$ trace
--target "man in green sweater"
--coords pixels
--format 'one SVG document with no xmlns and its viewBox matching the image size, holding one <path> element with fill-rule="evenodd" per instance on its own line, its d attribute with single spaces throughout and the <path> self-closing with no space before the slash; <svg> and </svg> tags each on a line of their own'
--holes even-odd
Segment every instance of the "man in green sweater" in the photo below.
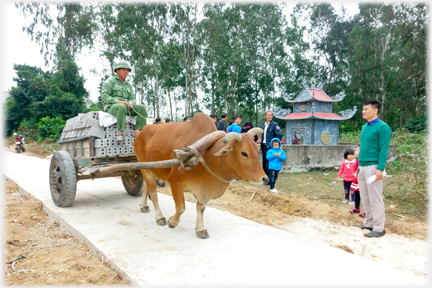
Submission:
<svg viewBox="0 0 432 288">
<path fill-rule="evenodd" d="M 135 104 L 135 97 L 132 86 L 126 79 L 131 69 L 128 63 L 123 61 L 116 64 L 113 71 L 117 74 L 107 79 L 103 84 L 101 93 L 101 97 L 104 108 L 105 111 L 117 117 L 118 136 L 116 140 L 121 141 L 123 140 L 123 133 L 126 129 L 126 116 L 129 112 L 129 116 L 137 116 L 134 134 L 134 138 L 146 124 L 146 109 L 144 105 L 139 105 Z"/>
<path fill-rule="evenodd" d="M 384 172 L 388 154 L 388 150 L 391 137 L 391 129 L 384 121 L 380 120 L 378 116 L 381 104 L 378 100 L 372 99 L 364 102 L 362 114 L 367 123 L 363 125 L 360 139 L 361 143 L 361 147 L 359 157 L 359 171 L 358 178 L 361 200 L 366 216 L 360 229 L 367 229 L 372 231 L 364 235 L 367 237 L 382 237 L 385 233 L 384 225 L 385 219 L 385 208 L 383 198 L 383 173 Z M 374 175 L 376 176 L 376 180 L 368 184 L 366 179 Z"/>
</svg>

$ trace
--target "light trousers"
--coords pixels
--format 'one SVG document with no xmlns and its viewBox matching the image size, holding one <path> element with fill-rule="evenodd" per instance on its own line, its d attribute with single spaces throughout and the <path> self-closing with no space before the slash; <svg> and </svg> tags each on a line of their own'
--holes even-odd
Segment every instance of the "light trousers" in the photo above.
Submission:
<svg viewBox="0 0 432 288">
<path fill-rule="evenodd" d="M 383 180 L 375 181 L 369 184 L 366 181 L 367 178 L 374 175 L 377 165 L 372 165 L 370 166 L 359 166 L 358 182 L 359 186 L 361 200 L 366 216 L 363 223 L 363 226 L 368 227 L 372 227 L 373 231 L 380 232 L 384 231 L 385 215 L 385 207 L 383 199 Z"/>
</svg>

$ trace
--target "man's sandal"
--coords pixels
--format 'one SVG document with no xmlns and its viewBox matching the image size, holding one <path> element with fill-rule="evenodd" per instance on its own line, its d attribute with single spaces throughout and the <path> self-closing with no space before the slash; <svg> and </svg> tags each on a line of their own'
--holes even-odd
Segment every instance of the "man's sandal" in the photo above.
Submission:
<svg viewBox="0 0 432 288">
<path fill-rule="evenodd" d="M 120 142 L 123 141 L 124 137 L 123 139 L 123 134 L 118 134 L 117 138 L 115 139 Z"/>
</svg>

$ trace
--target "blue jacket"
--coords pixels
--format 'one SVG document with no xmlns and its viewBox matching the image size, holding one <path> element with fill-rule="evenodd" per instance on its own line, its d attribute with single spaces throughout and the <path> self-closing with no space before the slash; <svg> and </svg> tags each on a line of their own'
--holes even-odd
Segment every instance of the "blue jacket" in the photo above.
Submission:
<svg viewBox="0 0 432 288">
<path fill-rule="evenodd" d="M 270 149 L 271 147 L 270 142 L 271 144 L 271 139 L 276 138 L 277 138 L 280 140 L 282 139 L 283 133 L 279 126 L 274 120 L 270 121 L 268 128 L 266 132 L 266 143 L 267 149 Z M 261 136 L 261 145 L 263 145 L 263 142 L 264 132 Z M 265 123 L 263 123 L 261 128 L 265 131 Z"/>
<path fill-rule="evenodd" d="M 283 149 L 281 149 L 281 143 L 279 139 L 275 138 L 271 140 L 271 146 L 272 148 L 267 151 L 267 153 L 266 157 L 269 162 L 268 170 L 273 170 L 280 171 L 282 167 L 282 162 L 286 159 L 286 155 Z M 273 148 L 273 144 L 274 140 L 279 142 L 279 147 L 277 148 Z M 280 154 L 280 158 L 276 156 L 273 155 L 276 153 Z"/>
<path fill-rule="evenodd" d="M 242 133 L 241 130 L 240 126 L 237 124 L 235 123 L 231 125 L 228 128 L 228 133 L 231 132 L 236 132 L 240 134 Z"/>
</svg>

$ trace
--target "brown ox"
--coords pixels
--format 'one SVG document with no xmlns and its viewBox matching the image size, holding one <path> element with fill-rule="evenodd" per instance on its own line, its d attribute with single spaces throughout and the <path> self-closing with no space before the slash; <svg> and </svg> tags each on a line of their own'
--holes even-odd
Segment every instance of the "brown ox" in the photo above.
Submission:
<svg viewBox="0 0 432 288">
<path fill-rule="evenodd" d="M 258 157 L 259 148 L 253 140 L 253 134 L 263 133 L 261 128 L 255 128 L 248 133 L 241 134 L 220 132 L 211 133 L 217 130 L 210 117 L 198 112 L 191 121 L 167 123 L 160 125 L 146 125 L 134 140 L 134 151 L 139 162 L 147 162 L 174 159 L 174 150 L 183 148 L 185 144 L 189 146 L 210 133 L 216 135 L 207 146 L 210 146 L 200 153 L 213 173 L 226 180 L 239 179 L 261 185 L 268 182 L 267 176 L 263 170 Z M 230 184 L 220 180 L 206 170 L 206 168 L 200 163 L 191 170 L 180 169 L 177 167 L 162 169 L 141 170 L 147 187 L 143 186 L 143 192 L 140 206 L 142 212 L 148 213 L 150 211 L 146 201 L 149 193 L 155 209 L 156 221 L 159 225 L 166 225 L 167 221 L 159 208 L 155 181 L 159 178 L 165 181 L 169 182 L 176 207 L 176 212 L 168 221 L 168 226 L 173 229 L 179 224 L 181 215 L 185 210 L 184 192 L 191 192 L 197 201 L 196 208 L 197 212 L 196 233 L 200 238 L 208 238 L 209 235 L 203 224 L 203 213 L 209 200 L 221 197 Z"/>
</svg>

